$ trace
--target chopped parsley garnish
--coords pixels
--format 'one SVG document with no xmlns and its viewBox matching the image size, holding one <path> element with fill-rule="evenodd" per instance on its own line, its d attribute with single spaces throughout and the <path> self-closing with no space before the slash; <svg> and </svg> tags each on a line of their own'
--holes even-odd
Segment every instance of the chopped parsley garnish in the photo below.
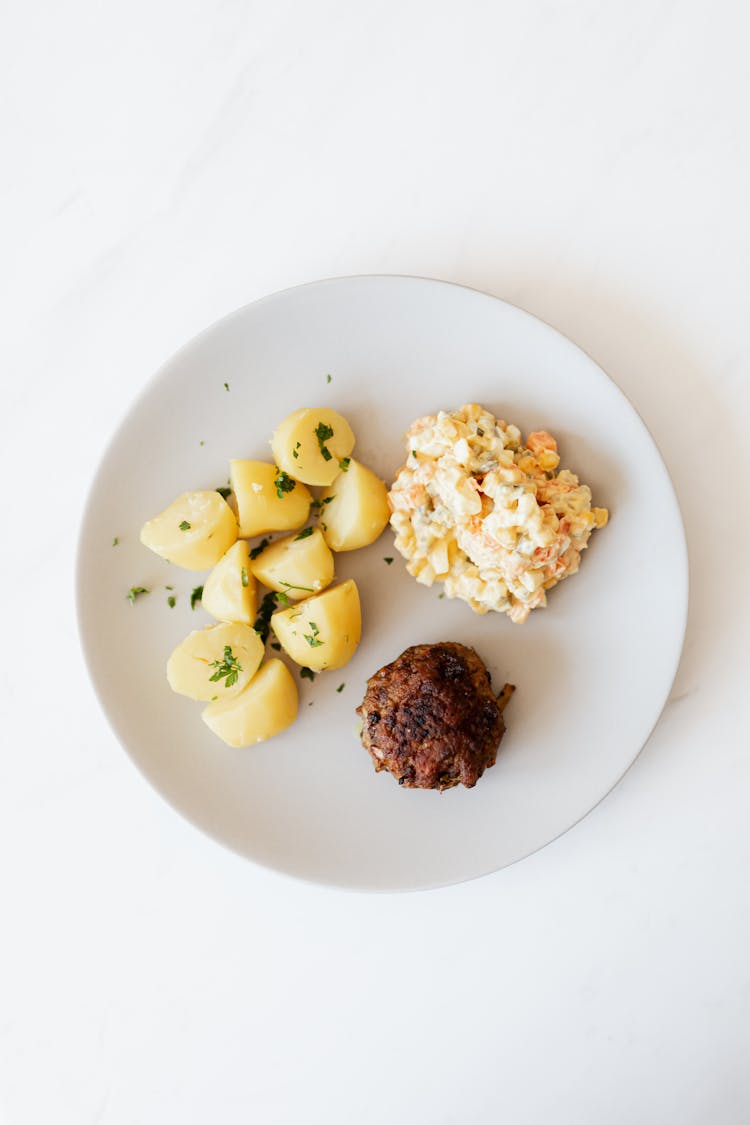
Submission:
<svg viewBox="0 0 750 1125">
<path fill-rule="evenodd" d="M 283 499 L 285 494 L 292 492 L 296 486 L 296 481 L 290 477 L 285 472 L 281 471 L 277 473 L 274 482 L 278 499 Z"/>
<path fill-rule="evenodd" d="M 170 591 L 171 591 L 175 588 L 174 587 L 170 585 L 166 585 L 165 588 L 166 589 Z"/>
<path fill-rule="evenodd" d="M 176 604 L 176 599 L 174 596 L 170 595 L 167 599 L 167 603 L 170 608 L 174 608 Z"/>
<path fill-rule="evenodd" d="M 394 559 L 393 557 L 384 557 L 384 561 L 387 565 L 391 565 L 393 563 Z"/>
<path fill-rule="evenodd" d="M 225 390 L 225 391 L 229 392 L 229 384 L 226 382 L 223 383 Z"/>
<path fill-rule="evenodd" d="M 224 500 L 227 500 L 231 494 L 232 490 L 228 487 L 219 487 L 214 490 L 221 495 Z"/>
<path fill-rule="evenodd" d="M 119 544 L 119 540 L 118 536 L 113 538 L 112 546 L 114 547 L 118 545 Z"/>
<path fill-rule="evenodd" d="M 261 603 L 255 623 L 254 628 L 264 645 L 268 638 L 270 631 L 270 619 L 276 607 L 277 594 L 272 591 L 265 595 Z"/>
<path fill-rule="evenodd" d="M 182 531 L 190 530 L 192 525 L 186 520 L 183 520 L 179 525 L 179 529 Z"/>
<path fill-rule="evenodd" d="M 284 592 L 276 592 L 276 598 L 279 604 L 286 606 L 290 604 L 289 596 Z"/>
<path fill-rule="evenodd" d="M 321 421 L 314 431 L 317 439 L 320 452 L 325 461 L 331 461 L 332 455 L 325 443 L 334 436 L 334 432 L 332 428 Z"/>
<path fill-rule="evenodd" d="M 247 588 L 249 584 L 249 578 L 248 573 L 245 567 L 241 567 L 241 580 L 243 588 Z"/>
<path fill-rule="evenodd" d="M 344 690 L 345 686 L 345 683 L 341 683 L 336 689 L 336 693 L 340 693 Z"/>
<path fill-rule="evenodd" d="M 315 499 L 312 501 L 310 506 L 312 510 L 320 511 L 322 507 L 332 502 L 335 497 L 336 496 L 332 495 L 324 499 Z"/>
<path fill-rule="evenodd" d="M 299 590 L 304 592 L 315 593 L 314 589 L 302 586 L 295 585 L 284 581 L 280 581 L 280 584 L 288 589 L 292 589 Z M 280 597 L 283 595 L 279 595 Z"/>
<path fill-rule="evenodd" d="M 322 646 L 324 642 L 319 639 L 319 629 L 315 622 L 310 621 L 311 634 L 303 634 L 305 640 L 307 641 L 311 648 Z"/>
<path fill-rule="evenodd" d="M 144 594 L 148 594 L 150 591 L 146 588 L 132 586 L 127 594 L 127 598 L 131 605 L 134 605 L 137 597 Z"/>
<path fill-rule="evenodd" d="M 305 539 L 312 535 L 313 529 L 312 527 L 307 527 L 301 531 L 294 537 L 294 541 L 297 541 Z"/>
<path fill-rule="evenodd" d="M 201 446 L 201 447 L 205 445 L 205 441 L 204 440 L 200 440 L 199 442 L 199 446 Z"/>
<path fill-rule="evenodd" d="M 238 680 L 239 674 L 242 670 L 242 667 L 235 656 L 233 655 L 231 647 L 228 645 L 223 648 L 223 658 L 221 661 L 217 660 L 212 661 L 210 666 L 216 669 L 213 675 L 209 677 L 209 682 L 217 682 L 224 678 L 225 682 L 225 689 L 233 686 Z"/>
<path fill-rule="evenodd" d="M 442 599 L 445 597 L 445 593 L 443 592 L 442 592 L 438 594 L 438 599 Z"/>
<path fill-rule="evenodd" d="M 326 380 L 327 384 L 330 384 L 332 380 L 332 377 L 330 373 L 326 375 Z"/>
<path fill-rule="evenodd" d="M 201 601 L 204 587 L 201 585 L 194 588 L 190 596 L 190 602 L 191 610 L 195 610 L 197 603 Z"/>
<path fill-rule="evenodd" d="M 256 560 L 263 551 L 269 544 L 271 540 L 265 537 L 257 546 L 250 551 L 249 556 L 250 560 Z"/>
<path fill-rule="evenodd" d="M 296 445 L 294 450 L 292 450 L 292 455 L 294 459 L 298 459 L 299 455 L 298 451 L 301 446 L 301 442 L 297 441 Z"/>
<path fill-rule="evenodd" d="M 418 454 L 417 450 L 413 449 L 412 449 L 411 453 L 412 457 L 417 458 L 418 458 Z"/>
<path fill-rule="evenodd" d="M 345 457 L 339 461 L 339 466 L 342 472 L 347 472 L 349 468 L 351 461 L 351 457 Z"/>
<path fill-rule="evenodd" d="M 308 679 L 312 682 L 315 678 L 315 673 L 308 667 L 302 667 L 300 670 L 300 677 L 303 679 Z"/>
</svg>

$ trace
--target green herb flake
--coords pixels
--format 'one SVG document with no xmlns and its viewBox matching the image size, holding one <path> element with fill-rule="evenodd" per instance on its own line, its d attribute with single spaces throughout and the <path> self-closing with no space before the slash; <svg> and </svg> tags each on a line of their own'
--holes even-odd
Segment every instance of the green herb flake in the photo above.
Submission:
<svg viewBox="0 0 750 1125">
<path fill-rule="evenodd" d="M 219 697 L 217 695 L 213 695 L 215 696 L 212 696 L 210 702 L 212 702 L 217 701 Z"/>
<path fill-rule="evenodd" d="M 179 525 L 179 529 L 184 532 L 185 531 L 190 530 L 192 525 L 186 520 L 183 520 Z"/>
<path fill-rule="evenodd" d="M 345 457 L 339 461 L 339 466 L 342 472 L 347 472 L 349 468 L 351 461 L 351 457 Z"/>
<path fill-rule="evenodd" d="M 220 494 L 225 501 L 228 499 L 232 492 L 231 488 L 227 487 L 219 487 L 214 490 Z"/>
<path fill-rule="evenodd" d="M 415 449 L 411 449 L 411 456 L 416 459 L 418 458 L 418 453 Z"/>
<path fill-rule="evenodd" d="M 334 436 L 334 432 L 332 428 L 323 422 L 320 422 L 314 432 L 317 439 L 319 449 L 324 460 L 329 461 L 332 459 L 332 455 L 325 443 Z"/>
<path fill-rule="evenodd" d="M 340 693 L 344 690 L 345 686 L 345 683 L 341 683 L 336 689 L 336 693 Z"/>
<path fill-rule="evenodd" d="M 199 446 L 201 446 L 201 447 L 205 445 L 205 441 L 204 440 L 200 440 L 199 442 Z"/>
<path fill-rule="evenodd" d="M 260 605 L 254 626 L 256 632 L 265 645 L 270 632 L 270 619 L 276 607 L 277 594 L 272 591 L 264 596 Z"/>
<path fill-rule="evenodd" d="M 229 384 L 226 382 L 223 383 L 225 391 L 229 392 Z"/>
<path fill-rule="evenodd" d="M 306 527 L 295 536 L 293 541 L 303 540 L 311 536 L 313 531 L 313 527 Z"/>
<path fill-rule="evenodd" d="M 290 600 L 288 596 L 285 592 L 276 592 L 276 598 L 279 604 L 286 606 L 290 605 Z"/>
<path fill-rule="evenodd" d="M 312 682 L 315 678 L 315 674 L 310 668 L 306 667 L 302 667 L 300 670 L 300 677 L 303 679 L 308 679 Z"/>
<path fill-rule="evenodd" d="M 313 588 L 295 585 L 281 580 L 280 584 L 288 589 L 293 589 L 298 590 L 304 592 L 314 593 L 315 592 Z"/>
<path fill-rule="evenodd" d="M 326 375 L 326 380 L 327 384 L 330 384 L 332 380 L 332 377 L 330 373 Z"/>
<path fill-rule="evenodd" d="M 303 634 L 305 640 L 307 641 L 311 648 L 321 647 L 324 642 L 319 639 L 319 629 L 315 622 L 310 621 L 311 634 Z"/>
<path fill-rule="evenodd" d="M 204 587 L 201 585 L 195 587 L 192 591 L 190 597 L 190 604 L 191 610 L 195 610 L 197 603 L 201 601 L 203 594 Z"/>
<path fill-rule="evenodd" d="M 253 561 L 258 558 L 260 554 L 264 551 L 271 541 L 270 539 L 264 538 L 258 545 L 249 552 L 249 558 Z"/>
<path fill-rule="evenodd" d="M 443 592 L 442 592 L 438 594 L 438 599 L 442 599 L 445 597 L 445 593 Z"/>
<path fill-rule="evenodd" d="M 174 587 L 170 585 L 166 585 L 165 588 L 166 589 L 170 591 L 171 591 L 175 588 Z"/>
<path fill-rule="evenodd" d="M 119 544 L 120 541 L 118 537 L 114 537 L 112 542 L 112 546 L 115 547 Z"/>
<path fill-rule="evenodd" d="M 223 678 L 225 681 L 225 690 L 237 683 L 242 667 L 232 652 L 231 646 L 228 645 L 223 648 L 223 660 L 215 660 L 210 663 L 210 666 L 216 669 L 213 675 L 209 677 L 209 682 L 218 682 Z"/>
<path fill-rule="evenodd" d="M 384 557 L 384 560 L 383 560 L 386 564 L 390 566 L 394 561 L 394 557 Z"/>
<path fill-rule="evenodd" d="M 247 588 L 249 584 L 249 578 L 248 573 L 245 567 L 241 567 L 241 580 L 243 588 Z"/>
<path fill-rule="evenodd" d="M 150 592 L 147 588 L 141 587 L 136 587 L 132 586 L 127 595 L 127 599 L 131 605 L 134 605 L 137 597 L 141 595 L 147 594 Z"/>
<path fill-rule="evenodd" d="M 167 603 L 170 608 L 174 608 L 176 604 L 176 599 L 174 596 L 170 595 L 167 599 Z"/>
<path fill-rule="evenodd" d="M 298 451 L 301 446 L 301 442 L 297 441 L 296 445 L 294 450 L 292 450 L 292 455 L 294 459 L 298 459 L 299 455 Z"/>
<path fill-rule="evenodd" d="M 332 495 L 324 499 L 316 499 L 312 501 L 310 507 L 314 510 L 319 511 L 324 506 L 331 503 L 335 497 L 335 495 Z"/>
<path fill-rule="evenodd" d="M 278 471 L 274 481 L 277 497 L 282 500 L 286 494 L 292 492 L 296 486 L 296 481 L 283 471 Z"/>
</svg>

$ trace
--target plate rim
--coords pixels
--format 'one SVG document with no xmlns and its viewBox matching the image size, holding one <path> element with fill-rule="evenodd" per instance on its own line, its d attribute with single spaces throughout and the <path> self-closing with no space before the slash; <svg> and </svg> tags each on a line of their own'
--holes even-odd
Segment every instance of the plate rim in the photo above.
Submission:
<svg viewBox="0 0 750 1125">
<path fill-rule="evenodd" d="M 109 728 L 133 767 L 164 803 L 194 829 L 229 852 L 260 869 L 306 885 L 358 894 L 405 894 L 431 891 L 472 882 L 503 871 L 544 850 L 578 826 L 611 795 L 640 758 L 664 714 L 682 661 L 689 617 L 690 559 L 683 515 L 674 479 L 651 430 L 637 407 L 619 384 L 586 349 L 544 318 L 505 298 L 471 285 L 418 274 L 381 273 L 361 273 L 329 276 L 284 287 L 244 303 L 219 317 L 192 335 L 152 371 L 108 435 L 96 458 L 80 515 L 74 560 L 74 592 L 77 633 L 84 664 L 99 708 Z M 172 801 L 156 784 L 133 755 L 112 720 L 104 703 L 87 643 L 83 620 L 85 538 L 94 505 L 97 478 L 122 430 L 167 369 L 206 336 L 254 307 L 297 291 L 337 283 L 373 280 L 415 282 L 466 291 L 511 308 L 524 317 L 541 325 L 586 357 L 599 376 L 607 381 L 636 415 L 656 452 L 678 516 L 682 620 L 673 666 L 663 702 L 635 755 L 606 791 L 580 816 L 548 840 L 505 863 L 490 866 L 467 876 L 421 883 L 415 886 L 373 886 L 301 874 L 247 854 L 200 823 Z"/>
</svg>

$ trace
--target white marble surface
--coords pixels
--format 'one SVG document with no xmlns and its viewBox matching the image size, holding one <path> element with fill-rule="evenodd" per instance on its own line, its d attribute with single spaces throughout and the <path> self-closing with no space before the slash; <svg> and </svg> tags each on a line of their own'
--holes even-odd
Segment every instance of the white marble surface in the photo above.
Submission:
<svg viewBox="0 0 750 1125">
<path fill-rule="evenodd" d="M 246 1123 L 608 1125 L 747 1122 L 750 1114 L 750 818 L 748 814 L 748 427 L 750 420 L 748 289 L 750 263 L 747 17 L 739 2 L 489 2 L 272 3 L 153 0 L 116 5 L 47 2 L 3 6 L 0 51 L 2 298 L 3 639 L 0 674 L 0 1120 L 11 1125 Z M 143 782 L 109 732 L 82 669 L 72 603 L 73 557 L 83 496 L 109 433 L 148 375 L 191 334 L 228 310 L 270 291 L 317 277 L 362 272 L 402 272 L 442 277 L 490 290 L 544 317 L 591 352 L 634 400 L 662 448 L 683 504 L 693 571 L 687 649 L 670 703 L 644 754 L 614 793 L 565 838 L 515 868 L 464 886 L 418 895 L 368 897 L 303 886 L 261 871 L 220 849 L 182 822 Z"/>
</svg>

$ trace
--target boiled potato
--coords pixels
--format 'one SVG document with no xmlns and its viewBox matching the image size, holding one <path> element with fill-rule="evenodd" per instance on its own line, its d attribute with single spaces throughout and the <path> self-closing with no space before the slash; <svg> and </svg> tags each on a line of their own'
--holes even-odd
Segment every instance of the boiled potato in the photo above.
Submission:
<svg viewBox="0 0 750 1125">
<path fill-rule="evenodd" d="M 330 584 L 334 576 L 334 564 L 333 557 L 319 529 L 306 528 L 297 535 L 283 538 L 266 547 L 257 558 L 250 563 L 253 573 L 257 579 L 270 589 L 286 593 L 290 600 L 297 601 L 320 591 Z"/>
<path fill-rule="evenodd" d="M 263 741 L 284 730 L 294 722 L 298 709 L 298 691 L 292 675 L 284 663 L 277 659 L 272 659 L 262 666 L 250 683 L 241 694 L 232 699 L 221 698 L 218 702 L 210 703 L 202 712 L 202 719 L 216 735 L 231 747 L 246 747 Z"/>
<path fill-rule="evenodd" d="M 271 444 L 276 463 L 288 474 L 308 484 L 329 486 L 340 470 L 340 463 L 350 455 L 355 443 L 355 437 L 347 421 L 335 411 L 325 408 L 304 408 L 289 415 L 279 426 L 273 436 Z"/>
<path fill-rule="evenodd" d="M 204 609 L 219 621 L 244 623 L 250 625 L 254 624 L 257 608 L 257 585 L 251 569 L 248 544 L 243 540 L 238 540 L 229 549 L 216 565 L 204 583 L 201 601 Z"/>
<path fill-rule="evenodd" d="M 167 664 L 167 680 L 174 691 L 196 700 L 230 699 L 238 695 L 254 677 L 262 661 L 264 647 L 257 633 L 247 625 L 222 623 L 192 632 L 172 653 Z"/>
<path fill-rule="evenodd" d="M 159 515 L 145 523 L 140 532 L 141 542 L 162 557 L 187 569 L 202 570 L 214 566 L 237 538 L 238 530 L 235 515 L 221 495 L 215 491 L 196 491 L 184 493 Z"/>
<path fill-rule="evenodd" d="M 348 467 L 337 476 L 331 486 L 324 491 L 320 499 L 326 504 L 322 509 L 321 524 L 327 545 L 334 551 L 347 551 L 367 546 L 377 539 L 388 523 L 390 516 L 386 484 L 370 470 L 354 459 L 350 459 Z"/>
<path fill-rule="evenodd" d="M 249 460 L 231 460 L 230 465 L 230 477 L 239 512 L 239 536 L 250 537 L 270 531 L 289 530 L 299 527 L 307 520 L 312 497 L 306 486 L 280 470 L 271 463 Z"/>
<path fill-rule="evenodd" d="M 322 593 L 274 614 L 271 619 L 271 627 L 286 653 L 297 663 L 317 671 L 341 667 L 350 659 L 356 650 L 361 634 L 361 611 L 357 586 L 353 580 L 349 580 Z"/>
</svg>

